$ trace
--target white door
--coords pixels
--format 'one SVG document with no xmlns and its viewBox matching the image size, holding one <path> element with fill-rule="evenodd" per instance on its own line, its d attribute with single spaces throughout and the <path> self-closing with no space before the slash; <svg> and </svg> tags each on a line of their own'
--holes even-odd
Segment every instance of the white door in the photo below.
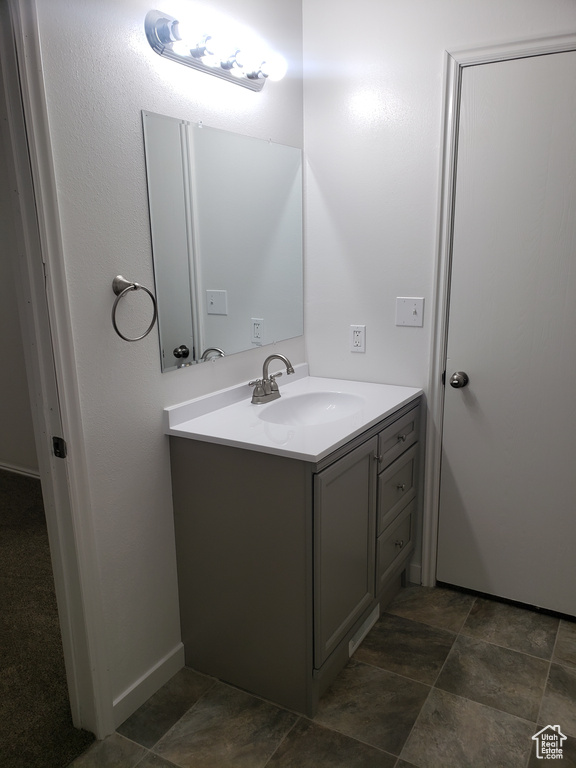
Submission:
<svg viewBox="0 0 576 768">
<path fill-rule="evenodd" d="M 447 350 L 437 574 L 441 581 L 576 616 L 576 51 L 467 67 L 463 73 L 458 149 Z M 458 389 L 448 385 L 453 372 L 466 372 L 470 383 Z"/>
</svg>

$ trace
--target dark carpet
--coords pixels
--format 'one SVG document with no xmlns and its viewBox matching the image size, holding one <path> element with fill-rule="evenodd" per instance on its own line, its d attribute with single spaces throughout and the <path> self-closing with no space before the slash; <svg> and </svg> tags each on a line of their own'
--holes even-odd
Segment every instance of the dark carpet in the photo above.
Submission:
<svg viewBox="0 0 576 768">
<path fill-rule="evenodd" d="M 72 726 L 46 525 L 39 480 L 0 470 L 0 765 L 10 768 L 63 768 L 86 749 L 94 739 L 93 735 Z"/>
</svg>

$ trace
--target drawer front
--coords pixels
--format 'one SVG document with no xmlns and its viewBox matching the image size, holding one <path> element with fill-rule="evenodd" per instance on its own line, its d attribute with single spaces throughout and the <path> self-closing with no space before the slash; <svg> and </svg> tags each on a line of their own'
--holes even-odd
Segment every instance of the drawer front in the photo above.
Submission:
<svg viewBox="0 0 576 768">
<path fill-rule="evenodd" d="M 420 416 L 421 409 L 419 405 L 379 433 L 379 469 L 382 471 L 387 467 L 402 453 L 410 446 L 414 444 L 419 438 Z"/>
<path fill-rule="evenodd" d="M 378 519 L 377 534 L 382 533 L 408 501 L 415 497 L 418 473 L 418 466 L 419 444 L 417 443 L 404 453 L 378 476 Z"/>
<path fill-rule="evenodd" d="M 377 541 L 377 578 L 376 585 L 378 593 L 384 587 L 387 579 L 393 572 L 409 555 L 413 550 L 414 545 L 413 538 L 413 527 L 415 515 L 416 503 L 414 499 L 402 511 L 395 520 L 380 536 Z"/>
</svg>

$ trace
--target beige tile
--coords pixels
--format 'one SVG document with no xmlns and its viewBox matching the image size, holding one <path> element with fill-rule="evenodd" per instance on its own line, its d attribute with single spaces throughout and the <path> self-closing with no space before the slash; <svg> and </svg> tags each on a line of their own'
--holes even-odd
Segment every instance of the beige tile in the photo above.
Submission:
<svg viewBox="0 0 576 768">
<path fill-rule="evenodd" d="M 134 768 L 147 753 L 146 749 L 115 733 L 104 740 L 95 742 L 90 749 L 71 763 L 69 768 Z"/>
<path fill-rule="evenodd" d="M 396 758 L 380 750 L 305 719 L 301 719 L 284 740 L 268 764 L 266 768 L 395 768 Z"/>
<path fill-rule="evenodd" d="M 551 658 L 558 629 L 559 619 L 542 613 L 497 601 L 477 598 L 462 629 L 462 633 L 511 649 L 549 660 Z"/>
<path fill-rule="evenodd" d="M 143 746 L 150 748 L 162 737 L 209 688 L 215 684 L 215 680 L 188 668 L 183 668 L 117 729 L 119 733 Z"/>
<path fill-rule="evenodd" d="M 549 663 L 544 660 L 461 635 L 460 634 L 454 644 L 436 684 L 438 688 L 535 722 L 546 683 Z"/>
<path fill-rule="evenodd" d="M 550 668 L 549 678 L 546 687 L 538 721 L 547 724 L 559 724 L 564 734 L 576 737 L 576 669 L 567 668 L 553 663 Z"/>
<path fill-rule="evenodd" d="M 434 683 L 456 638 L 455 633 L 390 614 L 384 614 L 372 629 L 353 657 L 358 661 L 365 662 L 430 685 Z"/>
<path fill-rule="evenodd" d="M 413 586 L 402 589 L 385 611 L 389 613 L 455 632 L 460 630 L 474 602 L 475 597 L 455 590 L 436 587 L 432 588 Z"/>
<path fill-rule="evenodd" d="M 565 666 L 576 667 L 576 622 L 561 620 L 554 652 L 553 661 Z"/>
<path fill-rule="evenodd" d="M 157 755 L 149 753 L 142 761 L 138 763 L 136 768 L 176 768 L 173 763 L 167 761 Z"/>
<path fill-rule="evenodd" d="M 430 690 L 428 686 L 375 667 L 351 660 L 322 699 L 314 721 L 328 727 L 395 755 L 398 755 Z"/>
<path fill-rule="evenodd" d="M 433 689 L 413 729 L 401 754 L 402 760 L 420 768 L 502 768 L 525 768 L 532 742 L 531 737 L 534 732 L 534 725 L 524 720 L 440 690 Z"/>
<path fill-rule="evenodd" d="M 297 720 L 298 716 L 235 688 L 216 681 L 214 686 L 186 713 L 154 748 L 155 753 L 183 768 L 258 768 L 264 766 Z"/>
</svg>

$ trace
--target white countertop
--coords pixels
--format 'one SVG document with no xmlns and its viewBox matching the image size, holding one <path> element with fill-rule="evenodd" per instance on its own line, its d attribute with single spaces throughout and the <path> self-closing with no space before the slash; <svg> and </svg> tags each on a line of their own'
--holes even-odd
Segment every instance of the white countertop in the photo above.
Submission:
<svg viewBox="0 0 576 768">
<path fill-rule="evenodd" d="M 269 404 L 255 405 L 251 403 L 252 388 L 246 383 L 233 387 L 165 409 L 165 434 L 226 445 L 309 461 L 316 462 L 416 398 L 422 393 L 421 389 L 394 385 L 378 384 L 308 376 L 308 365 L 295 366 L 295 374 L 287 377 L 285 373 L 278 383 L 282 398 Z M 362 398 L 361 407 L 354 413 L 322 424 L 306 425 L 272 423 L 261 418 L 265 411 L 276 403 L 305 394 L 319 392 L 346 393 Z M 272 373 L 277 369 L 271 366 Z"/>
</svg>

